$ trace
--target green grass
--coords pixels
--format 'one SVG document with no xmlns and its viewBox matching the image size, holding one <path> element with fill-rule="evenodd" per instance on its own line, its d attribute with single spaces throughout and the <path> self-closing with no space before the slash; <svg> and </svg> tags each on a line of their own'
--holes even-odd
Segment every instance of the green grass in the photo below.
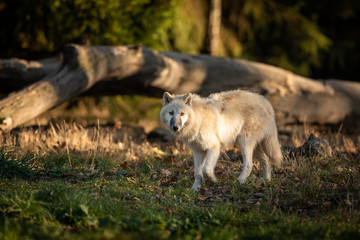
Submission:
<svg viewBox="0 0 360 240">
<path fill-rule="evenodd" d="M 273 181 L 265 182 L 260 178 L 261 172 L 257 165 L 245 186 L 235 182 L 241 167 L 237 157 L 228 158 L 220 162 L 216 170 L 219 182 L 215 184 L 206 182 L 198 194 L 190 190 L 193 181 L 191 157 L 187 154 L 171 154 L 170 151 L 160 157 L 155 154 L 141 155 L 137 161 L 129 161 L 125 154 L 100 154 L 94 158 L 85 152 L 68 151 L 34 152 L 29 151 L 21 155 L 3 147 L 0 152 L 0 239 L 339 239 L 360 239 L 360 176 L 359 172 L 360 160 L 359 155 L 350 157 L 345 156 L 286 159 L 282 167 L 275 170 Z"/>
</svg>

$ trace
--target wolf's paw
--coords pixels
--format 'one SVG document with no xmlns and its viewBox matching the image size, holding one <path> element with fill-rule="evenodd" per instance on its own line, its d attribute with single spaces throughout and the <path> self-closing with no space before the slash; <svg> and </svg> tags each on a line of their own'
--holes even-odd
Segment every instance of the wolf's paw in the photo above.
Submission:
<svg viewBox="0 0 360 240">
<path fill-rule="evenodd" d="M 264 181 L 270 181 L 271 179 L 271 175 L 264 175 L 263 177 Z"/>
<path fill-rule="evenodd" d="M 191 190 L 195 191 L 199 191 L 200 187 L 201 187 L 202 177 L 200 178 L 195 177 L 195 180 L 193 185 L 191 189 Z"/>
<path fill-rule="evenodd" d="M 192 190 L 196 192 L 200 190 L 200 185 L 198 184 L 194 184 L 191 189 Z"/>
<path fill-rule="evenodd" d="M 212 172 L 214 171 L 206 171 L 206 170 L 203 172 L 206 176 L 211 182 L 216 183 L 217 181 L 217 179 L 214 173 Z"/>
<path fill-rule="evenodd" d="M 207 175 L 207 176 L 211 182 L 216 183 L 217 183 L 217 177 L 216 179 L 215 175 Z"/>
<path fill-rule="evenodd" d="M 239 177 L 239 179 L 238 177 L 236 181 L 241 184 L 245 184 L 246 180 L 246 178 L 243 178 Z"/>
</svg>

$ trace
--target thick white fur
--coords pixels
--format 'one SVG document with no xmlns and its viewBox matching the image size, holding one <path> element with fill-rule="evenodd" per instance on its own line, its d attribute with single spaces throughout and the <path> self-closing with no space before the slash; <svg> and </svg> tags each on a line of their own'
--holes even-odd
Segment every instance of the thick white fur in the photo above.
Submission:
<svg viewBox="0 0 360 240">
<path fill-rule="evenodd" d="M 253 163 L 253 156 L 259 161 L 262 167 L 264 179 L 271 180 L 271 165 L 279 166 L 282 160 L 282 156 L 278 140 L 274 114 L 274 111 L 270 103 L 262 96 L 251 92 L 237 90 L 235 91 L 223 92 L 212 94 L 208 98 L 203 98 L 195 94 L 172 95 L 166 92 L 163 97 L 163 107 L 160 113 L 161 120 L 170 130 L 175 135 L 192 149 L 194 158 L 194 171 L 195 181 L 191 189 L 199 190 L 204 174 L 213 181 L 216 181 L 214 170 L 220 154 L 220 150 L 221 146 L 229 146 L 235 144 L 240 148 L 242 154 L 244 166 L 238 179 L 240 183 L 244 183 L 251 172 Z M 173 130 L 176 125 L 176 131 Z"/>
</svg>

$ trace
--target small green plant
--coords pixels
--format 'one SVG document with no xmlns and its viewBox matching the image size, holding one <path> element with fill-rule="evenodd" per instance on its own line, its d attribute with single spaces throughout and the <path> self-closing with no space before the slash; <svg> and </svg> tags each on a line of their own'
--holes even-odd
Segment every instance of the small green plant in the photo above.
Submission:
<svg viewBox="0 0 360 240">
<path fill-rule="evenodd" d="M 17 218 L 23 221 L 33 222 L 40 223 L 49 222 L 53 220 L 53 216 L 52 215 L 47 208 L 47 204 L 44 202 L 35 199 L 32 192 L 28 193 L 28 192 L 23 193 L 17 189 L 8 194 L 0 195 L 0 211 L 2 215 L 10 218 Z"/>
<path fill-rule="evenodd" d="M 6 148 L 2 148 L 1 150 L 0 148 L 0 179 L 3 178 L 17 178 L 28 179 L 28 180 L 33 178 L 36 171 L 36 167 L 34 166 L 33 157 L 29 155 L 26 155 L 19 158 L 19 159 L 15 158 L 11 151 L 8 151 L 4 149 Z"/>
</svg>

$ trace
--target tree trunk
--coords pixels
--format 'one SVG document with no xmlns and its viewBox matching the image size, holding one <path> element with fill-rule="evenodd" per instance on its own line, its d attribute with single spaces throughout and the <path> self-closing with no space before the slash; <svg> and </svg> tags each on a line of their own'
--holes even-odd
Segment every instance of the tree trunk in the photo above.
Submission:
<svg viewBox="0 0 360 240">
<path fill-rule="evenodd" d="M 222 8 L 221 10 L 222 3 L 221 5 L 221 0 L 211 0 L 210 12 L 209 17 L 209 25 L 208 29 L 209 41 L 209 54 L 215 56 L 219 55 L 220 51 L 220 45 L 221 39 L 220 35 L 221 23 L 221 16 Z"/>
<path fill-rule="evenodd" d="M 165 90 L 174 93 L 194 92 L 204 95 L 214 92 L 236 89 L 238 88 L 251 90 L 265 95 L 274 106 L 279 125 L 302 122 L 313 123 L 325 123 L 334 124 L 342 121 L 351 114 L 360 114 L 360 83 L 333 80 L 327 81 L 317 81 L 299 76 L 285 70 L 268 65 L 245 60 L 219 58 L 206 55 L 191 55 L 173 52 L 164 52 L 160 53 L 146 48 L 125 46 L 113 47 L 84 47 L 76 45 L 70 45 L 64 49 L 62 58 L 57 58 L 36 62 L 26 62 L 14 59 L 0 61 L 0 81 L 1 91 L 8 87 L 9 78 L 12 85 L 16 82 L 23 84 L 30 83 L 30 85 L 0 101 L 0 129 L 11 129 L 66 101 L 82 93 L 100 95 L 125 93 L 130 94 L 140 94 L 152 96 L 161 96 Z"/>
</svg>

